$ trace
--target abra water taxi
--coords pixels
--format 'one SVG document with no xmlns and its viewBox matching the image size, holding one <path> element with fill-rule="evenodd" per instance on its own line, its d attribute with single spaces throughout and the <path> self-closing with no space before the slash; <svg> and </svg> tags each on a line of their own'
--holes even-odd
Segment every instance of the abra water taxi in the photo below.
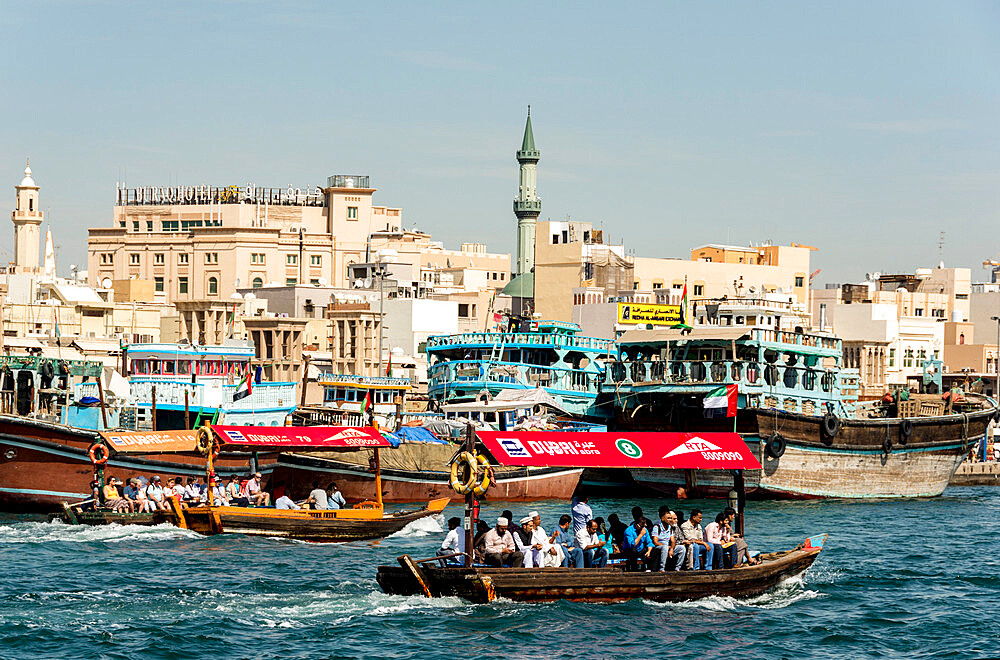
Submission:
<svg viewBox="0 0 1000 660">
<path fill-rule="evenodd" d="M 414 560 L 406 554 L 398 558 L 399 566 L 379 565 L 376 580 L 384 592 L 397 595 L 456 596 L 481 604 L 500 598 L 529 602 L 561 600 L 604 602 L 642 598 L 655 601 L 678 601 L 714 596 L 750 597 L 764 593 L 783 581 L 806 572 L 820 553 L 827 536 L 822 534 L 810 537 L 793 549 L 761 555 L 759 564 L 729 569 L 704 571 L 627 572 L 623 564 L 605 569 L 549 568 L 500 568 L 473 565 L 471 556 L 452 556 L 464 560 L 464 565 L 441 565 L 441 558 Z M 633 468 L 642 467 L 714 469 L 724 474 L 731 473 L 738 496 L 737 532 L 742 533 L 744 511 L 743 470 L 761 467 L 737 433 L 589 433 L 583 434 L 478 432 L 479 439 L 501 463 L 520 465 L 572 465 L 600 468 Z M 473 512 L 479 510 L 469 496 L 465 519 L 466 547 L 472 547 Z M 471 439 L 467 450 L 476 448 Z"/>
</svg>

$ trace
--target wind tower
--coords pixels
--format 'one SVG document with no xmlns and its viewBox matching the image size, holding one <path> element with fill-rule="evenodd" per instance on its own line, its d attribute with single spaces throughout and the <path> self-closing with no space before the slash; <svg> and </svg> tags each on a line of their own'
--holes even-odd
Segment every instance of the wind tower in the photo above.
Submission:
<svg viewBox="0 0 1000 660">
<path fill-rule="evenodd" d="M 540 153 L 536 148 L 532 128 L 529 105 L 525 129 L 521 147 L 515 155 L 520 166 L 519 183 L 519 192 L 513 203 L 513 209 L 518 221 L 517 234 L 517 259 L 514 276 L 520 276 L 531 272 L 534 266 L 536 222 L 541 210 L 541 201 L 537 195 L 537 164 L 540 159 Z"/>
<path fill-rule="evenodd" d="M 19 185 L 15 186 L 16 196 L 16 206 L 12 214 L 12 221 L 14 225 L 14 255 L 15 273 L 34 273 L 38 271 L 39 263 L 39 240 L 40 226 L 43 221 L 43 214 L 39 207 L 39 188 L 31 178 L 30 160 L 24 171 L 24 177 Z"/>
</svg>

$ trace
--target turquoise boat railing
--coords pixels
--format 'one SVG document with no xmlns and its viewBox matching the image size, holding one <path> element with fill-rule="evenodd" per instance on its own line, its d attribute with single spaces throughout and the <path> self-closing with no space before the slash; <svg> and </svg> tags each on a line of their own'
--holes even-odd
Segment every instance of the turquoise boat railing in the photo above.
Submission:
<svg viewBox="0 0 1000 660">
<path fill-rule="evenodd" d="M 545 346 L 601 352 L 614 351 L 614 341 L 607 339 L 556 333 L 461 333 L 463 334 L 431 336 L 427 340 L 427 349 L 431 351 L 447 348 L 468 346 L 489 347 L 502 344 L 506 347 L 531 346 Z"/>
</svg>

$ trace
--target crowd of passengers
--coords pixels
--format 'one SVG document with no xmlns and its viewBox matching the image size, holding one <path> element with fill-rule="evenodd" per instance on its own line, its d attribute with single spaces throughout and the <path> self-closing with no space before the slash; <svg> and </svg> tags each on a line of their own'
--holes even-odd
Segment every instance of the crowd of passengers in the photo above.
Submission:
<svg viewBox="0 0 1000 660">
<path fill-rule="evenodd" d="M 732 530 L 737 511 L 728 506 L 715 517 L 714 521 L 703 527 L 701 510 L 694 509 L 686 520 L 681 512 L 661 505 L 656 523 L 645 517 L 640 507 L 632 507 L 632 524 L 625 525 L 614 512 L 606 520 L 594 517 L 587 496 L 573 500 L 571 514 L 563 514 L 551 535 L 544 530 L 539 513 L 533 510 L 514 524 L 511 511 L 504 511 L 492 528 L 480 520 L 474 540 L 473 560 L 484 565 L 515 567 L 573 567 L 577 568 L 604 567 L 611 561 L 624 561 L 628 570 L 664 571 L 705 570 L 737 567 L 759 563 L 743 538 Z M 449 531 L 437 553 L 441 557 L 465 553 L 465 534 L 458 517 L 449 519 Z"/>
<path fill-rule="evenodd" d="M 210 489 L 202 477 L 187 477 L 186 481 L 181 477 L 170 477 L 164 484 L 158 474 L 147 479 L 135 476 L 123 482 L 112 475 L 108 477 L 102 491 L 97 481 L 91 482 L 92 496 L 90 503 L 115 512 L 126 513 L 141 513 L 170 510 L 169 500 L 172 496 L 185 507 L 206 504 L 210 494 L 214 506 L 244 506 L 269 507 L 274 495 L 274 508 L 288 510 L 308 508 L 317 509 L 339 509 L 348 506 L 335 482 L 330 483 L 324 488 L 314 481 L 308 497 L 297 502 L 291 498 L 288 490 L 281 482 L 269 493 L 262 488 L 262 474 L 258 472 L 244 477 L 233 475 L 226 482 L 216 476 Z"/>
</svg>

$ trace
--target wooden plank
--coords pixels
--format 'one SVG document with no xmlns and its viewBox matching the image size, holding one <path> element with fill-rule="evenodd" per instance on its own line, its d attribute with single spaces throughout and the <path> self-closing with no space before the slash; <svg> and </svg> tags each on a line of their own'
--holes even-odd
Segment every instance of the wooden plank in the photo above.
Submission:
<svg viewBox="0 0 1000 660">
<path fill-rule="evenodd" d="M 421 570 L 412 559 L 409 555 L 404 554 L 397 558 L 398 563 L 414 577 L 421 588 L 424 594 L 427 598 L 431 598 L 432 594 Z"/>
</svg>

